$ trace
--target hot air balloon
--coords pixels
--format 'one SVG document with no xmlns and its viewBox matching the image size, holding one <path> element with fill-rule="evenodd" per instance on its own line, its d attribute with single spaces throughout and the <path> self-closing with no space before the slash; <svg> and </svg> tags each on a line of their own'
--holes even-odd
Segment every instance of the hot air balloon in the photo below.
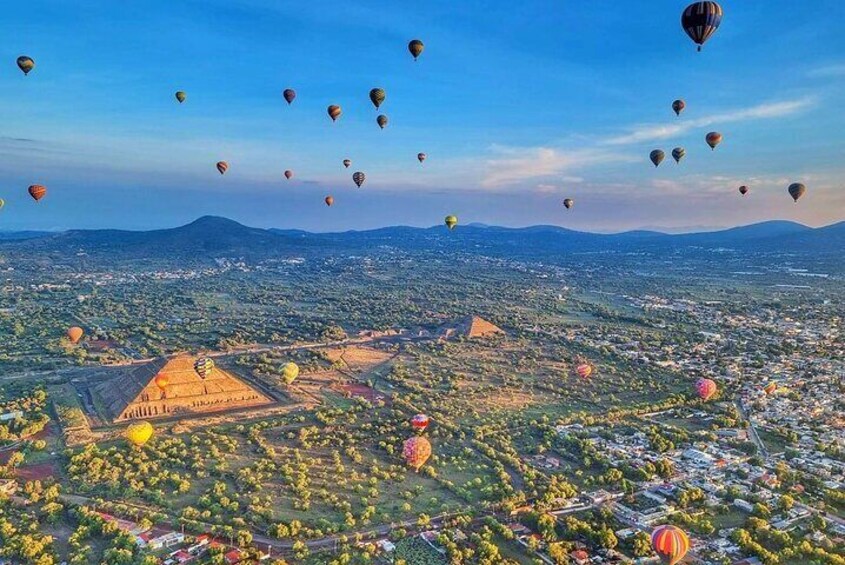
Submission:
<svg viewBox="0 0 845 565">
<path fill-rule="evenodd" d="M 445 224 L 448 228 L 450 230 L 454 229 L 454 228 L 458 223 L 458 218 L 454 215 L 448 215 L 445 219 Z"/>
<path fill-rule="evenodd" d="M 288 88 L 283 91 L 283 96 L 286 101 L 290 106 L 296 97 L 296 92 L 292 89 Z"/>
<path fill-rule="evenodd" d="M 711 150 L 714 150 L 716 146 L 720 144 L 722 140 L 722 135 L 718 132 L 711 132 L 706 135 L 706 142 L 711 148 Z"/>
<path fill-rule="evenodd" d="M 31 197 L 36 201 L 38 201 L 43 198 L 46 194 L 47 190 L 45 186 L 36 184 L 29 186 L 28 191 Z"/>
<path fill-rule="evenodd" d="M 84 330 L 80 327 L 76 326 L 72 326 L 67 330 L 66 334 L 69 340 L 74 344 L 78 343 L 81 338 L 84 334 Z"/>
<path fill-rule="evenodd" d="M 424 437 L 420 436 L 413 436 L 404 442 L 402 455 L 405 459 L 407 464 L 418 472 L 420 468 L 424 465 L 431 455 L 432 449 L 430 442 Z"/>
<path fill-rule="evenodd" d="M 286 170 L 284 173 L 284 175 L 288 180 L 292 178 L 293 176 L 294 175 L 292 170 Z"/>
<path fill-rule="evenodd" d="M 0 199 L 0 209 L 2 209 L 5 205 L 5 200 L 1 198 Z"/>
<path fill-rule="evenodd" d="M 165 390 L 169 383 L 169 377 L 163 373 L 158 373 L 154 379 L 155 384 L 161 391 Z"/>
<path fill-rule="evenodd" d="M 127 439 L 135 446 L 139 448 L 141 447 L 149 441 L 153 435 L 154 431 L 153 426 L 148 422 L 144 421 L 131 424 L 126 430 L 125 434 Z"/>
<path fill-rule="evenodd" d="M 388 123 L 388 119 L 386 115 L 381 114 L 377 116 L 377 123 L 381 129 L 384 129 Z"/>
<path fill-rule="evenodd" d="M 699 378 L 695 383 L 696 392 L 701 399 L 706 402 L 717 392 L 717 386 L 715 382 L 710 379 L 704 378 Z"/>
<path fill-rule="evenodd" d="M 288 362 L 283 368 L 282 375 L 284 382 L 289 385 L 293 383 L 299 375 L 300 370 L 297 364 L 292 362 Z"/>
<path fill-rule="evenodd" d="M 332 121 L 336 121 L 342 113 L 341 107 L 337 105 L 330 105 L 327 109 L 328 114 Z"/>
<path fill-rule="evenodd" d="M 428 416 L 424 414 L 420 413 L 415 415 L 411 420 L 411 424 L 414 429 L 422 432 L 428 427 L 430 420 Z"/>
<path fill-rule="evenodd" d="M 788 188 L 788 192 L 795 202 L 805 194 L 806 190 L 806 186 L 801 183 L 791 183 Z"/>
<path fill-rule="evenodd" d="M 763 388 L 764 392 L 768 395 L 770 395 L 776 392 L 777 388 L 777 383 L 775 382 L 770 382 Z"/>
<path fill-rule="evenodd" d="M 653 550 L 657 553 L 663 563 L 670 565 L 674 565 L 681 561 L 688 551 L 690 547 L 690 541 L 686 533 L 681 529 L 671 525 L 665 525 L 657 528 L 653 531 L 651 538 Z"/>
<path fill-rule="evenodd" d="M 682 99 L 678 99 L 673 101 L 672 106 L 673 111 L 675 112 L 678 117 L 685 108 L 685 103 Z"/>
<path fill-rule="evenodd" d="M 426 153 L 421 153 L 423 152 L 419 153 L 418 152 L 417 158 L 420 163 L 422 163 L 426 160 L 427 156 Z"/>
<path fill-rule="evenodd" d="M 420 55 L 424 49 L 424 44 L 418 39 L 411 40 L 408 45 L 408 48 L 415 61 Z"/>
<path fill-rule="evenodd" d="M 672 156 L 674 160 L 678 163 L 685 157 L 685 149 L 682 147 L 677 147 L 672 150 Z"/>
<path fill-rule="evenodd" d="M 700 52 L 703 45 L 717 30 L 721 22 L 723 13 L 721 7 L 717 2 L 709 1 L 699 1 L 691 4 L 683 11 L 681 18 L 681 25 L 687 34 L 698 46 Z"/>
<path fill-rule="evenodd" d="M 219 161 L 216 165 L 217 170 L 218 170 L 221 175 L 225 174 L 229 167 L 227 162 L 225 161 Z"/>
<path fill-rule="evenodd" d="M 185 92 L 183 91 L 178 91 L 174 94 L 177 100 L 180 104 L 184 102 L 186 100 L 187 96 Z"/>
<path fill-rule="evenodd" d="M 384 90 L 380 88 L 372 88 L 369 94 L 370 99 L 374 105 L 377 110 L 384 101 L 386 97 L 386 94 Z"/>
<path fill-rule="evenodd" d="M 749 192 L 749 188 L 747 186 L 743 185 L 739 187 L 739 193 L 744 196 Z"/>
<path fill-rule="evenodd" d="M 352 161 L 349 159 L 344 159 L 343 162 L 344 167 L 347 168 L 352 164 Z"/>
<path fill-rule="evenodd" d="M 564 198 L 563 204 L 566 209 L 571 209 L 574 205 L 574 200 L 570 198 L 566 198 L 565 200 Z"/>
<path fill-rule="evenodd" d="M 578 365 L 575 370 L 576 373 L 580 378 L 585 379 L 591 375 L 593 370 L 591 365 L 584 363 Z"/>
<path fill-rule="evenodd" d="M 334 199 L 332 196 L 326 196 L 324 200 L 327 206 L 329 206 L 329 207 L 333 205 Z"/>
<path fill-rule="evenodd" d="M 197 374 L 203 379 L 209 376 L 212 372 L 214 368 L 214 362 L 211 358 L 207 357 L 201 357 L 196 360 L 194 364 L 194 369 Z"/>
<path fill-rule="evenodd" d="M 365 174 L 359 171 L 354 173 L 352 177 L 355 184 L 360 188 L 364 182 L 366 178 Z"/>
<path fill-rule="evenodd" d="M 658 167 L 665 157 L 665 153 L 660 149 L 656 149 L 650 152 L 650 159 L 655 166 Z"/>
<path fill-rule="evenodd" d="M 33 59 L 28 56 L 22 55 L 17 58 L 17 65 L 24 74 L 27 75 L 34 68 L 35 64 Z"/>
</svg>

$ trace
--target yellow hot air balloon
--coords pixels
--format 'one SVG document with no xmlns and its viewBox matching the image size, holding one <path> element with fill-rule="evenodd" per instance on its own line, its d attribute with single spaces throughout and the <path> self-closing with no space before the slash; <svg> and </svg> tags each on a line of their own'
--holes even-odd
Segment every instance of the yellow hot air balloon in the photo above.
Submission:
<svg viewBox="0 0 845 565">
<path fill-rule="evenodd" d="M 288 362 L 283 368 L 282 374 L 284 382 L 289 385 L 293 383 L 299 375 L 300 370 L 297 364 L 292 362 Z"/>
<path fill-rule="evenodd" d="M 447 227 L 451 230 L 458 224 L 458 218 L 454 215 L 447 215 L 444 222 Z"/>
<path fill-rule="evenodd" d="M 386 94 L 384 90 L 380 88 L 373 88 L 369 94 L 371 101 L 377 110 L 384 101 L 386 97 Z"/>
<path fill-rule="evenodd" d="M 177 100 L 180 104 L 184 102 L 186 100 L 187 96 L 185 92 L 183 91 L 178 91 L 174 94 Z"/>
<path fill-rule="evenodd" d="M 144 421 L 131 424 L 126 430 L 125 434 L 127 439 L 135 446 L 139 448 L 148 442 L 152 437 L 154 433 L 154 427 L 148 422 Z"/>
<path fill-rule="evenodd" d="M 67 330 L 66 334 L 71 343 L 76 344 L 80 340 L 84 333 L 84 331 L 81 327 L 73 326 Z"/>
<path fill-rule="evenodd" d="M 2 209 L 5 205 L 5 200 L 1 198 L 0 199 L 0 209 Z"/>
</svg>

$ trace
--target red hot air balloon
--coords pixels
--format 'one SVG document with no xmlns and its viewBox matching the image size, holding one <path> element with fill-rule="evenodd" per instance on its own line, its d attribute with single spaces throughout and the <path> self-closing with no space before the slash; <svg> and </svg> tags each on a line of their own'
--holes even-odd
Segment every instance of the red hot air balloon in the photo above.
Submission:
<svg viewBox="0 0 845 565">
<path fill-rule="evenodd" d="M 283 91 L 283 96 L 286 101 L 290 106 L 296 97 L 296 92 L 292 89 L 288 88 Z"/>
<path fill-rule="evenodd" d="M 414 436 L 405 441 L 403 447 L 403 456 L 407 464 L 418 472 L 420 468 L 424 465 L 431 455 L 432 449 L 430 442 L 425 437 L 419 436 Z"/>
<path fill-rule="evenodd" d="M 678 100 L 673 101 L 672 106 L 673 111 L 675 112 L 678 117 L 685 108 L 685 104 L 684 100 L 680 99 L 676 99 Z"/>
<path fill-rule="evenodd" d="M 330 196 L 326 196 L 324 200 L 326 205 L 330 207 L 331 206 L 333 205 L 334 199 L 333 197 L 329 195 Z"/>
<path fill-rule="evenodd" d="M 711 148 L 711 150 L 715 150 L 716 146 L 720 144 L 722 140 L 722 135 L 718 132 L 711 132 L 706 135 L 706 142 Z"/>
<path fill-rule="evenodd" d="M 656 528 L 653 532 L 651 538 L 653 550 L 657 553 L 663 563 L 670 565 L 675 565 L 680 562 L 690 549 L 690 541 L 686 533 L 681 529 L 671 525 L 666 525 Z"/>
<path fill-rule="evenodd" d="M 338 105 L 330 105 L 327 109 L 327 113 L 334 123 L 342 114 L 342 108 Z"/>
<path fill-rule="evenodd" d="M 222 175 L 226 173 L 228 169 L 228 163 L 225 161 L 219 161 L 216 165 L 216 167 L 220 174 Z"/>
<path fill-rule="evenodd" d="M 696 392 L 701 399 L 706 402 L 707 401 L 714 396 L 717 391 L 717 386 L 715 382 L 706 378 L 700 378 L 696 381 L 695 386 Z"/>
<path fill-rule="evenodd" d="M 590 364 L 583 363 L 578 365 L 575 370 L 577 375 L 581 378 L 586 380 L 592 373 L 593 370 Z"/>
<path fill-rule="evenodd" d="M 38 201 L 43 198 L 46 194 L 47 190 L 45 186 L 36 184 L 29 186 L 28 191 L 31 197 L 36 201 Z"/>
<path fill-rule="evenodd" d="M 430 420 L 428 416 L 424 414 L 416 414 L 411 420 L 411 424 L 414 429 L 420 431 L 424 431 L 428 427 Z"/>
<path fill-rule="evenodd" d="M 285 175 L 286 179 L 290 180 L 294 175 L 292 170 L 287 170 L 284 173 L 284 177 Z"/>
</svg>

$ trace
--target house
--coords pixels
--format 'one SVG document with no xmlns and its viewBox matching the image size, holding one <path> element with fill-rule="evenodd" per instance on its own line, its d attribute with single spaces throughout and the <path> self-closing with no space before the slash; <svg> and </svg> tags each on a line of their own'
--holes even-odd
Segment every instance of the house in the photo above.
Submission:
<svg viewBox="0 0 845 565">
<path fill-rule="evenodd" d="M 239 549 L 235 548 L 224 554 L 224 558 L 225 562 L 229 565 L 234 565 L 241 561 L 241 556 L 242 552 Z"/>
<path fill-rule="evenodd" d="M 578 549 L 570 553 L 570 557 L 572 561 L 576 565 L 587 565 L 590 563 L 590 559 L 588 553 L 582 549 Z"/>
<path fill-rule="evenodd" d="M 733 503 L 736 507 L 748 513 L 752 513 L 754 508 L 752 504 L 742 499 L 736 498 Z"/>
</svg>

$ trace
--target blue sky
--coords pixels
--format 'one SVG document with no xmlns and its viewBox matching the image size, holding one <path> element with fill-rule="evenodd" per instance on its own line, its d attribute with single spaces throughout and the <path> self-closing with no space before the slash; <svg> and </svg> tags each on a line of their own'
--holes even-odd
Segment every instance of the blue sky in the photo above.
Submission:
<svg viewBox="0 0 845 565">
<path fill-rule="evenodd" d="M 151 228 L 178 225 L 205 214 L 224 215 L 251 225 L 330 231 L 400 224 L 429 226 L 453 212 L 463 221 L 508 225 L 554 224 L 599 232 L 645 227 L 677 230 L 734 225 L 778 218 L 819 225 L 845 219 L 845 38 L 841 33 L 845 4 L 838 0 L 812 2 L 725 0 L 723 26 L 699 54 L 678 24 L 685 1 L 643 0 L 587 2 L 535 1 L 334 2 L 232 1 L 118 3 L 37 1 L 0 24 L 0 194 L 7 202 L 0 214 L 0 230 L 87 227 Z M 367 92 L 377 85 L 387 90 L 388 129 L 378 129 Z M 808 194 L 795 206 L 786 194 L 786 185 L 797 180 L 808 185 Z M 25 192 L 32 183 L 46 184 L 49 196 L 35 205 Z M 34 57 L 37 67 L 26 78 L 14 64 L 21 53 Z M 405 48 L 412 37 L 425 41 L 425 52 L 416 64 Z M 714 129 L 726 137 L 714 153 L 705 145 L 703 136 Z M 647 160 L 653 148 L 663 148 L 668 158 L 657 170 Z M 328 104 L 341 104 L 345 113 L 334 125 L 325 113 Z M 674 146 L 685 146 L 687 158 L 677 166 L 668 155 Z M 679 96 L 687 101 L 687 110 L 677 119 L 669 106 Z M 357 169 L 368 174 L 363 189 L 355 189 L 350 176 Z M 280 95 L 285 87 L 295 88 L 299 96 L 289 108 Z M 229 161 L 230 171 L 222 178 L 213 166 L 219 160 Z M 179 106 L 173 94 L 185 89 L 188 101 Z M 740 183 L 752 187 L 745 199 L 735 192 Z M 565 196 L 577 201 L 571 212 L 560 205 Z M 328 193 L 336 198 L 330 210 L 321 201 Z M 296 172 L 292 182 L 282 178 L 285 168 Z M 423 166 L 415 158 L 421 150 L 429 155 Z M 354 161 L 347 171 L 340 162 L 347 157 Z"/>
</svg>

